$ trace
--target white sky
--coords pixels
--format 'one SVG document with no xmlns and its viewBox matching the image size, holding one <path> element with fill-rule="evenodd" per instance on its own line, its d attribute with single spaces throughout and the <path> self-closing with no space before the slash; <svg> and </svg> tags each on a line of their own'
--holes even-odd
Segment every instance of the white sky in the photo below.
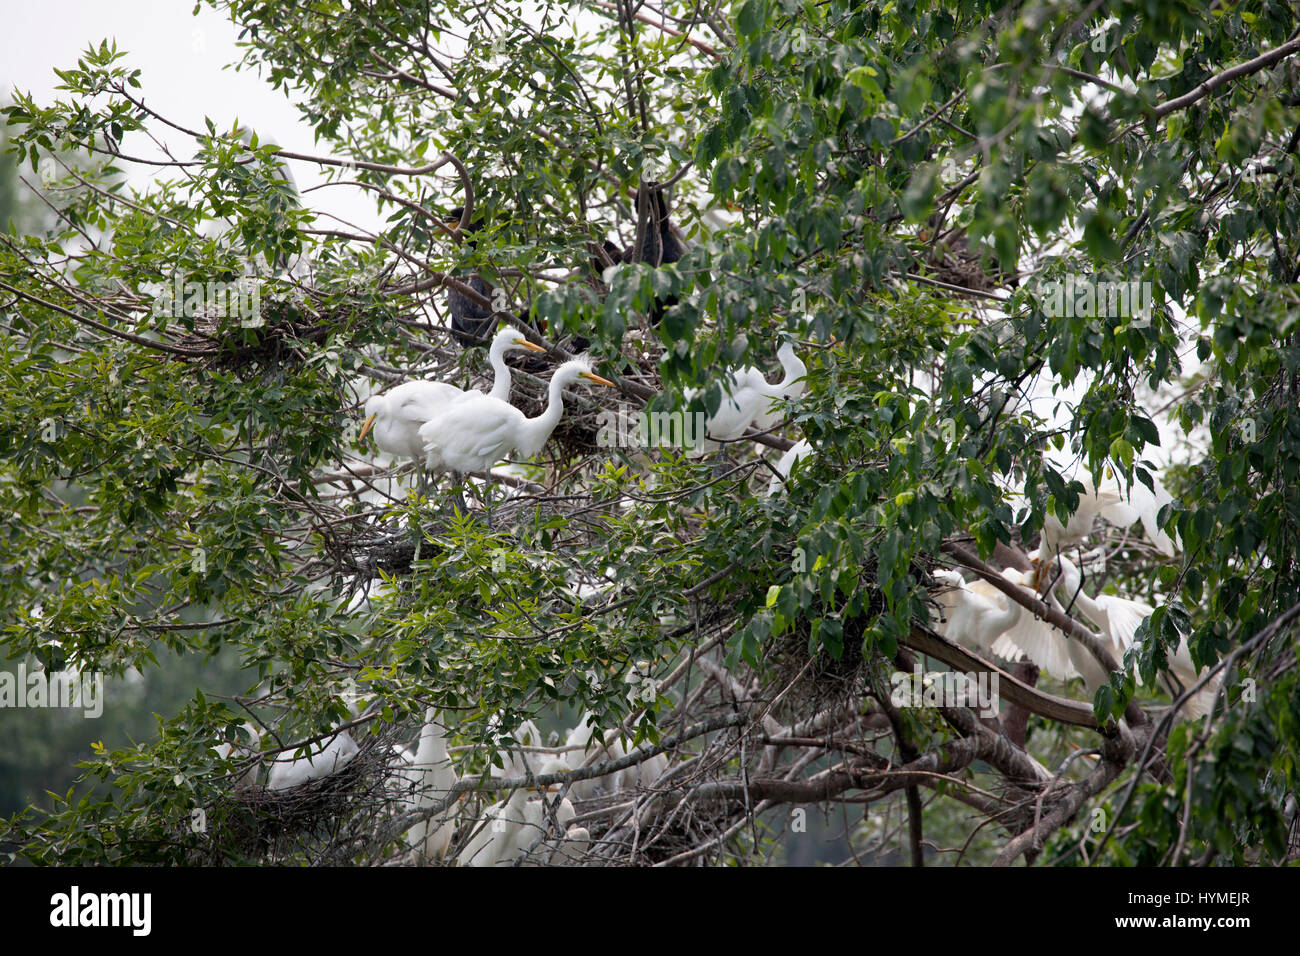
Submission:
<svg viewBox="0 0 1300 956">
<path fill-rule="evenodd" d="M 236 26 L 205 5 L 192 17 L 192 0 L 118 0 L 53 0 L 43 3 L 7 3 L 0 33 L 0 99 L 8 100 L 14 88 L 31 93 L 39 103 L 48 104 L 69 94 L 55 90 L 61 81 L 52 70 L 74 68 L 81 52 L 107 38 L 128 55 L 118 63 L 141 70 L 140 91 L 149 107 L 185 128 L 202 129 L 204 116 L 211 118 L 219 129 L 229 129 L 236 119 L 291 151 L 313 154 L 325 153 L 284 92 L 275 91 L 251 69 L 224 69 L 240 59 Z M 318 210 L 325 209 L 366 228 L 378 227 L 382 219 L 373 212 L 373 204 L 351 187 L 336 187 L 312 193 L 308 204 Z M 156 128 L 150 127 L 180 157 L 194 154 L 193 141 L 176 131 Z M 324 181 L 313 164 L 291 163 L 300 191 Z M 128 169 L 132 187 L 144 190 L 155 171 L 150 168 Z M 128 138 L 126 152 L 154 156 L 156 151 L 142 138 Z"/>
</svg>

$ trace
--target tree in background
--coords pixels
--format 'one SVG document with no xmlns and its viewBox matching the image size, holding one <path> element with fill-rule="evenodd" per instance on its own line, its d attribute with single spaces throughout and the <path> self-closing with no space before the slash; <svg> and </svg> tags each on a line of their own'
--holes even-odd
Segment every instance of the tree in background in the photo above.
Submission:
<svg viewBox="0 0 1300 956">
<path fill-rule="evenodd" d="M 242 28 L 247 60 L 293 96 L 323 145 L 319 155 L 292 154 L 238 130 L 235 118 L 157 117 L 147 105 L 148 82 L 105 44 L 62 73 L 68 99 L 46 106 L 19 94 L 7 112 L 18 157 L 31 165 L 81 148 L 100 165 L 66 170 L 56 235 L 0 237 L 5 646 L 115 673 L 154 666 L 156 650 L 238 652 L 250 687 L 231 699 L 199 693 L 146 744 L 97 754 L 85 769 L 114 790 L 12 821 L 5 838 L 40 862 L 373 861 L 413 857 L 402 834 L 458 805 L 451 857 L 474 838 L 487 805 L 522 786 L 606 784 L 574 801 L 590 840 L 571 858 L 595 864 L 777 859 L 820 807 L 843 820 L 861 862 L 1275 863 L 1294 856 L 1298 498 L 1289 490 L 1300 465 L 1297 146 L 1297 12 L 1281 0 L 1207 11 L 1192 3 L 741 3 L 733 6 L 590 4 L 220 4 Z M 515 404 L 535 415 L 551 369 L 579 335 L 619 392 L 578 391 L 534 466 L 467 490 L 476 507 L 461 511 L 448 483 L 397 471 L 358 435 L 366 395 L 415 377 L 476 383 L 484 360 L 449 335 L 448 289 L 529 327 L 554 362 L 516 371 Z M 785 336 L 807 363 L 806 389 L 777 425 L 702 456 L 610 436 L 611 415 L 717 414 L 730 368 L 770 368 Z M 1109 589 L 1152 606 L 1122 659 L 1105 655 L 1103 623 L 1051 581 L 1065 565 L 1028 552 L 1088 501 L 1083 475 L 1164 505 L 1147 517 L 1077 534 L 1106 558 L 1088 562 L 1083 597 Z M 941 620 L 939 565 L 959 567 L 1000 613 L 1056 625 L 1104 678 L 1093 686 L 970 650 L 975 633 Z M 562 707 L 628 739 L 581 770 L 518 765 L 512 727 Z M 393 742 L 410 741 L 428 706 L 442 715 L 460 782 L 443 799 L 414 804 L 394 794 Z M 316 214 L 281 172 L 287 160 L 362 186 L 389 218 L 379 234 Z M 989 675 L 998 667 L 1001 707 L 901 706 L 891 688 L 916 669 Z M 265 761 L 316 747 L 344 727 L 360 745 L 345 769 L 284 791 L 268 788 Z M 1169 665 L 1182 651 L 1219 688 L 1208 720 L 1175 719 L 1192 694 Z M 155 163 L 159 184 L 138 196 L 108 183 L 122 163 Z M 1097 290 L 1145 289 L 1151 309 L 1097 303 Z M 812 451 L 775 487 L 772 465 L 802 437 Z M 235 308 L 217 289 L 256 289 L 256 309 Z M 662 257 L 662 228 L 685 242 L 677 262 Z M 1044 590 L 1017 589 L 1001 570 L 1024 573 Z M 608 775 L 641 766 L 640 780 L 616 787 Z M 641 251 L 616 264 L 602 242 Z"/>
</svg>

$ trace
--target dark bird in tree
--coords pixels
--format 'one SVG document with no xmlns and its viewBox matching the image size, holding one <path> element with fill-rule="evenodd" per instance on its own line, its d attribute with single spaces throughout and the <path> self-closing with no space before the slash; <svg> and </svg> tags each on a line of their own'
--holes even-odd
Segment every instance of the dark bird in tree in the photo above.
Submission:
<svg viewBox="0 0 1300 956">
<path fill-rule="evenodd" d="M 623 254 L 623 263 L 644 262 L 657 267 L 679 261 L 685 253 L 685 246 L 678 237 L 670 218 L 669 202 L 663 187 L 658 182 L 648 182 L 643 189 L 632 191 L 638 213 L 637 240 Z M 650 312 L 651 327 L 659 325 L 665 311 L 678 302 L 676 296 L 661 300 L 656 296 Z"/>
<path fill-rule="evenodd" d="M 467 347 L 486 343 L 495 329 L 494 311 L 489 307 L 482 305 L 456 289 L 448 287 L 447 303 L 451 318 L 452 335 L 462 346 Z M 462 280 L 477 293 L 490 300 L 493 294 L 493 288 L 479 275 L 475 274 Z M 472 248 L 475 244 L 472 234 L 484 227 L 484 220 L 480 217 L 465 226 L 466 241 Z M 459 227 L 464 211 L 463 207 L 454 207 L 449 213 L 445 224 L 453 230 Z"/>
<path fill-rule="evenodd" d="M 474 301 L 459 290 L 449 287 L 447 299 L 453 337 L 465 348 L 489 344 L 501 314 Z M 548 367 L 548 362 L 538 356 L 512 356 L 505 359 L 510 365 L 536 374 Z M 474 274 L 461 281 L 490 301 L 496 292 L 480 275 Z M 481 216 L 464 227 L 467 242 L 473 247 L 475 243 L 472 234 L 484 228 L 485 222 Z M 449 211 L 445 224 L 451 229 L 457 228 L 464 213 L 463 207 L 455 207 Z M 569 351 L 575 354 L 586 350 L 590 343 L 586 338 L 576 337 L 570 343 L 564 343 Z M 528 310 L 520 310 L 517 317 L 522 328 L 530 325 Z M 540 331 L 549 332 L 544 322 Z"/>
<path fill-rule="evenodd" d="M 599 247 L 593 243 L 587 247 L 591 253 L 589 264 L 591 273 L 586 282 L 602 297 L 609 291 L 604 279 L 604 271 L 623 262 L 623 250 L 606 238 Z M 566 345 L 567 350 L 575 354 L 585 352 L 590 346 L 590 340 L 580 335 L 575 335 Z"/>
</svg>

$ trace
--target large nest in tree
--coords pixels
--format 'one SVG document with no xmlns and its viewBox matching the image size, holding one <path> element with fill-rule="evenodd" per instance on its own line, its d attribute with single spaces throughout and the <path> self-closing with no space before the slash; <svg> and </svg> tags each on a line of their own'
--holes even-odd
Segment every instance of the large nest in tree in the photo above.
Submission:
<svg viewBox="0 0 1300 956">
<path fill-rule="evenodd" d="M 357 752 L 344 766 L 329 775 L 283 790 L 269 790 L 265 785 L 268 769 L 263 761 L 256 784 L 234 785 L 228 795 L 207 812 L 209 851 L 194 863 L 215 864 L 242 859 L 272 861 L 305 855 L 318 865 L 350 865 L 359 862 L 379 862 L 388 855 L 388 846 L 401 836 L 400 827 L 384 824 L 406 809 L 405 798 L 397 787 L 394 745 L 410 738 L 410 729 L 391 724 L 377 734 L 360 737 Z M 292 752 L 275 755 L 283 761 L 292 758 Z"/>
<path fill-rule="evenodd" d="M 194 360 L 203 362 L 207 367 L 246 373 L 253 373 L 301 363 L 305 357 L 304 344 L 319 345 L 346 323 L 348 316 L 319 316 L 294 298 L 280 299 L 261 299 L 256 316 L 246 318 L 209 311 L 195 315 L 193 331 L 186 334 L 177 344 L 183 348 L 203 353 Z"/>
<path fill-rule="evenodd" d="M 448 532 L 457 504 L 446 501 L 421 515 L 423 539 L 418 541 L 416 530 L 395 522 L 366 524 L 355 522 L 340 526 L 324 545 L 324 551 L 336 573 L 379 579 L 381 571 L 391 576 L 411 574 L 418 546 L 422 558 L 436 553 L 438 546 L 427 539 Z M 510 497 L 492 501 L 490 509 L 476 506 L 467 498 L 470 515 L 484 526 L 499 530 L 529 523 L 547 521 L 557 516 L 568 518 L 576 544 L 595 545 L 600 529 L 600 509 L 593 509 L 590 502 L 582 499 L 541 497 L 515 489 Z"/>
</svg>

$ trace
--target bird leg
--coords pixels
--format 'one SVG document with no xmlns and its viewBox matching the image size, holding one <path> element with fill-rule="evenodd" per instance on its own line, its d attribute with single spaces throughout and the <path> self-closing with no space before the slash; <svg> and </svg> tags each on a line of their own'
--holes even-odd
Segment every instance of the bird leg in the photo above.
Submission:
<svg viewBox="0 0 1300 956">
<path fill-rule="evenodd" d="M 463 490 L 466 479 L 464 475 L 459 475 L 456 484 L 452 487 L 455 495 L 452 503 L 459 510 L 461 514 L 468 514 L 470 510 L 464 499 Z"/>
</svg>

